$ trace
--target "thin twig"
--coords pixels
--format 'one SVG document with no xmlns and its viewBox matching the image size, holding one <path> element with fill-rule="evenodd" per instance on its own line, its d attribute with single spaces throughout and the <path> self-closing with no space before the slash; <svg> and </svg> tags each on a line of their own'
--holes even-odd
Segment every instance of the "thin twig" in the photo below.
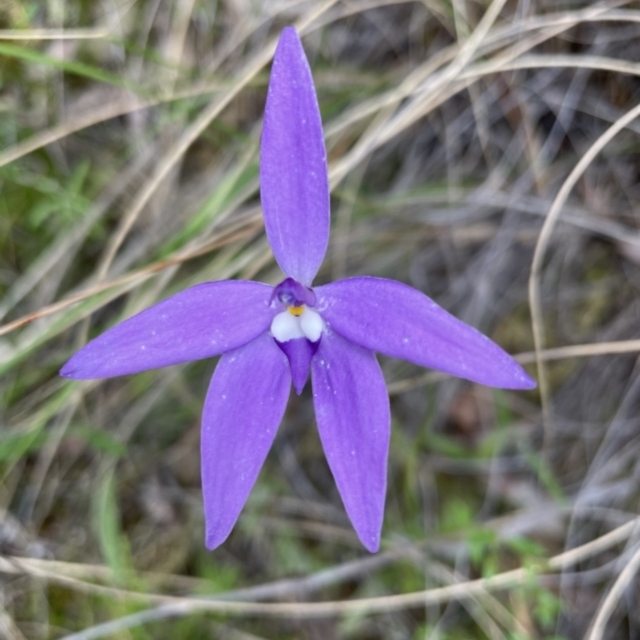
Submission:
<svg viewBox="0 0 640 640">
<path fill-rule="evenodd" d="M 588 357 L 640 352 L 640 339 L 566 346 L 542 350 L 538 352 L 524 352 L 513 356 L 520 364 L 529 364 L 537 362 L 538 358 L 544 361 L 551 361 L 583 357 Z M 447 374 L 430 371 L 430 372 L 388 384 L 388 390 L 390 394 L 399 394 L 422 385 L 431 383 L 448 378 Z"/>
<path fill-rule="evenodd" d="M 181 252 L 118 278 L 89 288 L 65 299 L 42 308 L 15 320 L 0 327 L 1 336 L 29 323 L 62 310 L 108 290 L 141 282 L 155 274 L 160 272 L 169 267 L 186 262 L 221 247 L 254 234 L 263 224 L 256 220 L 244 220 L 244 227 L 228 235 L 224 232 L 218 235 L 212 240 L 186 253 Z"/>
<path fill-rule="evenodd" d="M 110 33 L 109 29 L 105 28 L 99 28 L 95 29 L 35 29 L 13 30 L 0 29 L 0 40 L 70 40 L 93 39 L 100 39 L 108 37 Z"/>
<path fill-rule="evenodd" d="M 277 39 L 273 37 L 242 69 L 232 87 L 220 97 L 216 97 L 205 107 L 192 124 L 189 125 L 163 159 L 136 198 L 110 242 L 98 268 L 98 273 L 106 273 L 118 250 L 141 213 L 159 187 L 178 164 L 185 153 L 218 116 L 270 61 L 275 50 Z M 295 24 L 302 33 L 308 25 L 334 5 L 339 0 L 326 0 L 318 8 Z"/>
<path fill-rule="evenodd" d="M 600 606 L 588 636 L 586 640 L 600 640 L 603 638 L 606 625 L 612 614 L 630 583 L 640 568 L 640 546 L 639 546 L 623 570 Z"/>
<path fill-rule="evenodd" d="M 541 303 L 540 276 L 544 259 L 553 231 L 561 213 L 563 206 L 574 186 L 601 150 L 622 130 L 631 122 L 640 115 L 640 104 L 621 117 L 600 136 L 590 147 L 571 172 L 562 185 L 548 213 L 542 228 L 534 253 L 529 281 L 529 294 L 535 350 L 537 354 L 541 353 L 544 345 L 544 332 Z M 544 439 L 543 450 L 544 444 L 548 444 L 550 436 L 550 403 L 549 396 L 550 390 L 543 358 L 539 355 L 536 360 L 543 413 Z"/>
<path fill-rule="evenodd" d="M 516 569 L 489 577 L 443 587 L 405 594 L 341 601 L 282 603 L 258 603 L 182 597 L 143 593 L 92 584 L 22 564 L 20 558 L 0 558 L 0 571 L 14 573 L 18 571 L 87 593 L 94 593 L 112 597 L 169 606 L 169 613 L 162 613 L 159 617 L 172 617 L 202 611 L 224 613 L 229 615 L 290 617 L 299 619 L 337 616 L 351 613 L 370 614 L 402 610 L 415 607 L 471 598 L 486 591 L 501 590 L 531 581 L 533 567 Z M 590 542 L 560 554 L 540 563 L 538 570 L 540 576 L 544 570 L 556 571 L 566 569 L 611 547 L 622 542 L 632 535 L 640 520 L 635 519 Z M 93 635 L 72 634 L 65 640 L 87 640 L 104 635 L 99 626 L 92 629 Z M 127 618 L 138 620 L 141 613 Z"/>
</svg>

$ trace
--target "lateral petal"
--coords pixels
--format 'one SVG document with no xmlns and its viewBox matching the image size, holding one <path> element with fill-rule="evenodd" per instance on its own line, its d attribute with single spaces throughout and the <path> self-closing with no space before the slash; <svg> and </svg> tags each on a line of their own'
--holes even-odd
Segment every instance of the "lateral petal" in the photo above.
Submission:
<svg viewBox="0 0 640 640">
<path fill-rule="evenodd" d="M 272 286 L 250 281 L 221 281 L 205 283 L 187 289 L 122 322 L 91 341 L 75 354 L 61 369 L 60 374 L 69 378 L 84 379 L 104 378 L 134 373 L 184 362 L 215 356 L 245 344 L 268 330 L 275 312 L 269 307 Z"/>
<path fill-rule="evenodd" d="M 371 552 L 378 551 L 384 510 L 390 430 L 390 412 L 388 395 L 380 367 L 373 353 L 349 342 L 335 333 L 324 333 L 312 362 L 312 383 L 317 423 L 324 451 L 349 517 L 363 545 Z"/>
<path fill-rule="evenodd" d="M 530 389 L 536 386 L 535 382 L 514 359 L 483 334 L 450 314 L 425 295 L 413 288 L 396 281 L 371 277 L 357 277 L 336 282 L 315 289 L 318 299 L 318 310 L 334 331 L 351 341 L 368 349 L 490 386 L 515 389 Z"/>
<path fill-rule="evenodd" d="M 201 444 L 202 485 L 206 527 L 206 544 L 209 549 L 217 547 L 228 537 L 247 499 L 272 444 L 284 413 L 291 385 L 291 378 L 287 358 L 267 333 L 251 342 L 222 356 L 211 381 L 205 402 L 202 419 Z"/>
<path fill-rule="evenodd" d="M 267 236 L 277 262 L 286 275 L 305 285 L 310 285 L 320 266 L 326 251 L 329 235 L 329 194 L 326 155 L 320 114 L 311 73 L 299 36 L 293 26 L 283 29 L 274 57 L 265 110 L 260 159 L 260 189 Z"/>
</svg>

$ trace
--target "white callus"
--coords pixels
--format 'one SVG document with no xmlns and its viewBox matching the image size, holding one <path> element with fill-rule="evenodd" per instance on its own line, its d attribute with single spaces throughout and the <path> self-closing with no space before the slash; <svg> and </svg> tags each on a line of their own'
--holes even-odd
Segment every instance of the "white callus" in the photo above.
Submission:
<svg viewBox="0 0 640 640">
<path fill-rule="evenodd" d="M 303 313 L 299 317 L 300 326 L 305 336 L 312 342 L 316 342 L 320 339 L 324 326 L 323 320 L 319 314 L 312 309 L 307 307 Z"/>
<path fill-rule="evenodd" d="M 311 308 L 305 307 L 301 314 L 295 315 L 289 311 L 285 311 L 276 315 L 271 324 L 271 334 L 277 341 L 283 343 L 293 339 L 306 338 L 312 342 L 316 342 L 320 339 L 324 324 L 320 315 Z"/>
</svg>

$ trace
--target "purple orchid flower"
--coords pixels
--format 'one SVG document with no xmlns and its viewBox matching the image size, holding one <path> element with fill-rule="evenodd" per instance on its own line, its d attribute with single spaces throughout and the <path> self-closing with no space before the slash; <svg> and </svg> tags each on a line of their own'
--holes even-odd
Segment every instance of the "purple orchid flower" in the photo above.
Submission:
<svg viewBox="0 0 640 640">
<path fill-rule="evenodd" d="M 328 177 L 321 119 L 310 70 L 297 32 L 291 26 L 283 31 L 275 54 L 267 98 L 261 148 L 260 177 L 266 232 L 276 260 L 287 278 L 275 287 L 251 281 L 208 282 L 189 288 L 119 324 L 86 345 L 67 362 L 60 374 L 69 378 L 92 379 L 123 375 L 223 354 L 208 389 L 202 420 L 201 449 L 207 547 L 214 549 L 228 537 L 255 482 L 282 420 L 291 386 L 300 394 L 311 372 L 316 417 L 323 448 L 347 512 L 362 543 L 372 553 L 379 548 L 384 507 L 391 413 L 385 382 L 374 351 L 494 387 L 529 390 L 536 384 L 508 354 L 481 333 L 449 314 L 421 292 L 396 281 L 372 277 L 356 277 L 317 287 L 311 287 L 327 249 L 330 222 Z"/>
</svg>

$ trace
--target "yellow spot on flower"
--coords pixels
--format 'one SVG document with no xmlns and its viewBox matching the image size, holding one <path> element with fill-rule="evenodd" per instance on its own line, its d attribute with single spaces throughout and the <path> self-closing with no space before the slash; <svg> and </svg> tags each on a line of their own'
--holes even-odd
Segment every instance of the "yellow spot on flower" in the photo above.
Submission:
<svg viewBox="0 0 640 640">
<path fill-rule="evenodd" d="M 287 307 L 287 309 L 292 315 L 297 316 L 301 316 L 304 310 L 304 306 L 291 306 Z"/>
</svg>

